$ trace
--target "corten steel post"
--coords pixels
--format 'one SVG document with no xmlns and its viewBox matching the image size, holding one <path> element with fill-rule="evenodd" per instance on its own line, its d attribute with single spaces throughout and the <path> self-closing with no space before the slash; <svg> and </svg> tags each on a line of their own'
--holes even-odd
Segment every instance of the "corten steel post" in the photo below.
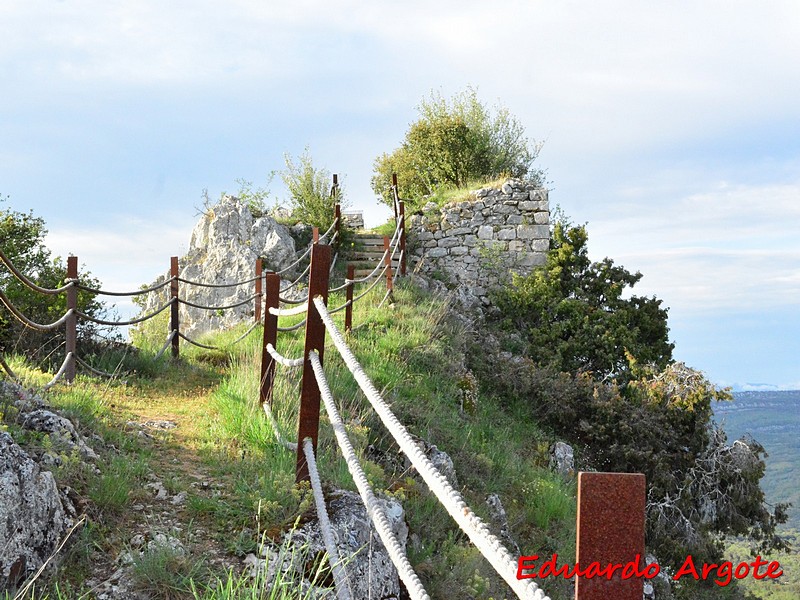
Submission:
<svg viewBox="0 0 800 600">
<path fill-rule="evenodd" d="M 645 541 L 645 510 L 646 488 L 645 475 L 638 473 L 594 473 L 580 472 L 578 476 L 578 501 L 576 563 L 583 568 L 596 561 L 602 566 L 635 562 L 637 569 L 644 569 Z M 575 600 L 641 600 L 643 593 L 643 579 L 638 577 L 623 579 L 621 571 L 617 570 L 610 579 L 603 577 L 575 577 Z"/>
<path fill-rule="evenodd" d="M 72 310 L 73 314 L 67 318 L 65 325 L 66 329 L 65 338 L 66 336 L 65 349 L 67 354 L 72 353 L 72 357 L 68 359 L 65 374 L 65 378 L 68 383 L 73 383 L 76 375 L 76 365 L 77 317 L 74 313 L 77 309 L 78 288 L 74 284 L 66 291 L 67 311 Z M 78 258 L 75 256 L 69 256 L 67 260 L 67 279 L 77 282 L 78 274 Z"/>
<path fill-rule="evenodd" d="M 170 312 L 171 316 L 170 323 L 170 334 L 173 335 L 172 340 L 172 345 L 171 354 L 173 358 L 179 358 L 179 305 L 178 301 L 179 285 L 178 279 L 179 272 L 178 257 L 174 256 L 171 259 L 171 269 L 170 271 L 172 279 L 170 286 L 170 293 L 171 305 Z"/>
<path fill-rule="evenodd" d="M 406 244 L 405 217 L 405 206 L 404 201 L 399 201 L 399 208 L 400 230 L 399 236 L 400 262 L 400 276 L 406 276 L 406 258 L 405 254 Z"/>
<path fill-rule="evenodd" d="M 275 361 L 266 349 L 268 344 L 276 345 L 277 336 L 278 316 L 271 314 L 270 309 L 279 307 L 280 276 L 273 272 L 267 272 L 266 277 L 266 297 L 264 315 L 264 325 L 262 349 L 260 388 L 259 400 L 261 404 L 267 402 L 271 404 L 275 373 Z"/>
<path fill-rule="evenodd" d="M 257 257 L 255 265 L 255 308 L 254 321 L 257 323 L 261 321 L 261 310 L 263 298 L 262 291 L 262 259 Z"/>
<path fill-rule="evenodd" d="M 349 281 L 346 287 L 346 300 L 348 303 L 345 309 L 345 332 L 348 333 L 351 331 L 352 327 L 353 299 L 355 272 L 355 268 L 354 264 L 348 264 L 347 269 L 347 274 L 346 276 Z"/>
<path fill-rule="evenodd" d="M 312 228 L 312 238 L 313 244 L 318 244 L 319 240 L 319 230 L 316 226 Z"/>
<path fill-rule="evenodd" d="M 317 244 L 312 249 L 309 281 L 305 344 L 298 433 L 296 472 L 296 483 L 309 480 L 308 468 L 303 450 L 303 440 L 308 437 L 312 439 L 313 448 L 316 454 L 319 422 L 320 392 L 309 358 L 309 352 L 314 349 L 319 355 L 321 363 L 324 351 L 325 327 L 313 302 L 314 296 L 321 296 L 327 306 L 329 271 L 331 256 L 331 246 Z"/>
<path fill-rule="evenodd" d="M 384 261 L 387 266 L 386 271 L 386 283 L 388 291 L 392 291 L 393 287 L 392 276 L 392 267 L 391 263 L 392 257 L 391 258 L 390 239 L 388 236 L 384 236 Z"/>
</svg>

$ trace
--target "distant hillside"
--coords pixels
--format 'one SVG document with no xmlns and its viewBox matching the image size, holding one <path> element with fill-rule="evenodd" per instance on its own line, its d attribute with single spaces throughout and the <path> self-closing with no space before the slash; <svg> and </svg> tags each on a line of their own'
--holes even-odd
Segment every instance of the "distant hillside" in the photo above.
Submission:
<svg viewBox="0 0 800 600">
<path fill-rule="evenodd" d="M 734 402 L 715 403 L 713 407 L 716 419 L 724 428 L 730 440 L 734 440 L 749 432 L 768 452 L 766 476 L 762 482 L 768 502 L 793 502 L 789 511 L 790 519 L 786 526 L 800 529 L 800 441 L 800 391 L 747 391 L 734 393 Z"/>
</svg>

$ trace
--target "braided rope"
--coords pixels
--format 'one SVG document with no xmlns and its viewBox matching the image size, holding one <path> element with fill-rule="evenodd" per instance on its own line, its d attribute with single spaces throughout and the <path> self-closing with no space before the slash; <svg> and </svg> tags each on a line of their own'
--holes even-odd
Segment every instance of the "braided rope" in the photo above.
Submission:
<svg viewBox="0 0 800 600">
<path fill-rule="evenodd" d="M 236 303 L 228 305 L 222 306 L 209 306 L 196 304 L 183 299 L 178 299 L 179 303 L 198 309 L 205 310 L 225 310 L 234 308 L 250 303 L 259 296 L 254 294 L 248 298 Z"/>
<path fill-rule="evenodd" d="M 51 331 L 58 328 L 66 322 L 69 317 L 77 312 L 73 309 L 69 309 L 61 318 L 54 322 L 49 324 L 40 324 L 31 320 L 26 317 L 15 307 L 4 293 L 0 289 L 0 301 L 19 322 L 31 329 L 42 331 Z"/>
<path fill-rule="evenodd" d="M 297 258 L 291 263 L 287 266 L 280 270 L 275 273 L 279 275 L 284 273 L 295 267 L 297 265 L 305 258 L 308 256 L 313 248 L 313 243 L 308 245 L 308 246 L 301 256 Z"/>
<path fill-rule="evenodd" d="M 164 345 L 155 356 L 155 360 L 158 360 L 170 346 L 174 337 L 178 334 L 178 330 L 172 330 L 168 336 Z"/>
<path fill-rule="evenodd" d="M 389 265 L 383 264 L 383 270 L 380 276 L 376 277 L 373 281 L 367 288 L 367 289 L 362 292 L 358 295 L 353 298 L 354 303 L 362 298 L 368 294 L 379 282 L 383 281 L 383 277 Z"/>
<path fill-rule="evenodd" d="M 307 310 L 307 305 L 300 305 L 290 309 L 285 309 L 274 307 L 270 307 L 269 310 L 270 314 L 277 316 L 289 316 L 301 314 L 305 313 Z"/>
<path fill-rule="evenodd" d="M 9 378 L 19 383 L 19 379 L 8 364 L 4 359 L 2 355 L 0 355 L 0 367 L 5 371 Z"/>
<path fill-rule="evenodd" d="M 32 290 L 47 295 L 56 295 L 62 293 L 72 287 L 78 282 L 74 280 L 69 280 L 63 287 L 53 289 L 42 287 L 36 284 L 17 269 L 4 253 L 0 249 L 0 259 L 17 279 Z"/>
<path fill-rule="evenodd" d="M 79 357 L 76 356 L 75 358 L 78 365 L 79 365 L 91 373 L 101 377 L 112 378 L 117 377 L 118 373 L 110 373 L 100 370 L 96 369 L 86 362 Z"/>
<path fill-rule="evenodd" d="M 65 372 L 69 363 L 73 356 L 73 352 L 68 352 L 60 368 L 50 382 L 49 382 L 43 386 L 43 390 L 48 390 L 58 382 Z"/>
<path fill-rule="evenodd" d="M 179 277 L 176 277 L 177 281 L 190 285 L 208 288 L 225 288 L 241 286 L 251 283 L 259 279 L 259 275 L 239 282 L 219 284 L 200 282 L 190 280 Z"/>
<path fill-rule="evenodd" d="M 333 314 L 340 312 L 340 311 L 345 309 L 349 306 L 353 304 L 353 300 L 348 300 L 341 305 L 337 307 L 334 309 L 330 309 L 328 313 Z"/>
<path fill-rule="evenodd" d="M 377 500 L 358 461 L 355 451 L 347 435 L 344 424 L 336 407 L 318 355 L 313 349 L 308 355 L 332 427 L 346 463 L 369 515 L 389 555 L 409 593 L 414 600 L 429 600 L 429 597 L 409 562 L 392 530 L 382 505 Z"/>
<path fill-rule="evenodd" d="M 289 332 L 297 330 L 304 326 L 306 323 L 306 318 L 294 325 L 285 327 L 277 327 L 277 331 L 284 332 Z"/>
<path fill-rule="evenodd" d="M 100 325 L 109 326 L 124 326 L 137 324 L 150 319 L 154 317 L 168 308 L 174 303 L 175 299 L 172 299 L 161 306 L 150 314 L 127 321 L 107 321 L 93 317 L 80 311 L 76 311 L 77 316 L 84 320 L 92 322 Z"/>
<path fill-rule="evenodd" d="M 303 450 L 308 468 L 310 481 L 315 503 L 320 529 L 327 552 L 335 584 L 338 600 L 350 600 L 351 596 L 348 581 L 339 555 L 324 499 L 321 482 L 314 454 L 312 440 L 306 437 L 303 441 Z"/>
<path fill-rule="evenodd" d="M 264 402 L 262 406 L 267 417 L 272 427 L 276 440 L 286 449 L 292 452 L 297 452 L 297 444 L 286 440 L 281 433 L 277 422 L 268 403 Z"/>
<path fill-rule="evenodd" d="M 338 216 L 334 220 L 327 231 L 318 238 L 320 242 L 327 238 L 327 237 L 334 229 L 336 225 L 339 220 Z"/>
<path fill-rule="evenodd" d="M 232 346 L 240 342 L 246 338 L 249 334 L 253 332 L 260 323 L 255 321 L 248 330 L 239 337 L 233 341 L 228 344 L 228 346 Z"/>
<path fill-rule="evenodd" d="M 134 296 L 143 295 L 162 288 L 171 283 L 177 278 L 174 277 L 170 277 L 163 282 L 149 287 L 141 289 L 135 292 L 115 292 L 92 288 L 83 285 L 77 282 L 78 289 L 92 294 L 112 296 Z"/>
<path fill-rule="evenodd" d="M 338 253 L 337 251 L 334 255 L 329 268 L 329 274 L 330 276 L 333 272 L 338 258 Z"/>
<path fill-rule="evenodd" d="M 294 368 L 303 366 L 304 362 L 304 358 L 288 359 L 290 358 L 285 357 L 279 353 L 277 351 L 271 343 L 268 343 L 266 347 L 267 351 L 274 360 L 285 367 Z"/>
<path fill-rule="evenodd" d="M 206 345 L 195 341 L 189 338 L 182 333 L 178 332 L 178 336 L 194 346 L 210 350 L 220 350 L 221 348 L 217 346 Z"/>
<path fill-rule="evenodd" d="M 309 263 L 300 275 L 292 282 L 285 287 L 281 289 L 281 292 L 285 292 L 290 289 L 296 286 L 308 273 L 312 264 L 309 261 Z"/>
<path fill-rule="evenodd" d="M 299 299 L 293 299 L 285 298 L 279 295 L 279 301 L 285 304 L 307 304 L 307 296 Z"/>
<path fill-rule="evenodd" d="M 336 327 L 321 297 L 317 296 L 313 301 L 338 351 L 372 406 L 403 451 L 409 458 L 430 489 L 436 496 L 451 516 L 503 579 L 520 598 L 534 600 L 549 600 L 542 590 L 533 581 L 517 579 L 517 567 L 516 563 L 497 537 L 493 535 L 482 521 L 464 501 L 461 496 L 435 467 L 414 441 L 405 427 L 401 424 L 370 380 L 348 346 L 342 335 Z"/>
</svg>

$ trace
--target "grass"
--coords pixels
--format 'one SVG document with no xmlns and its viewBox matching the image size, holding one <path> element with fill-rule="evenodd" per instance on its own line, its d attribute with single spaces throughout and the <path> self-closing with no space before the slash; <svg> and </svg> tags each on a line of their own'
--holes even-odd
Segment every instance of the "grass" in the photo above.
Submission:
<svg viewBox="0 0 800 600">
<path fill-rule="evenodd" d="M 81 430 L 101 437 L 100 474 L 85 472 L 70 462 L 59 476 L 90 502 L 93 521 L 46 593 L 79 597 L 97 548 L 113 557 L 123 552 L 138 523 L 126 506 L 148 500 L 142 491 L 150 473 L 156 472 L 171 494 L 186 490 L 188 497 L 178 517 L 205 531 L 202 543 L 190 543 L 184 556 L 169 556 L 165 549 L 137 559 L 137 580 L 171 598 L 297 598 L 279 584 L 270 588 L 236 571 L 215 571 L 204 557 L 213 552 L 241 557 L 258 549 L 259 541 L 279 541 L 297 522 L 313 517 L 313 504 L 307 486 L 294 486 L 295 455 L 279 445 L 257 402 L 260 367 L 260 328 L 235 347 L 229 345 L 245 328 L 200 339 L 224 349 L 212 353 L 183 345 L 180 361 L 152 359 L 155 345 L 112 359 L 131 367 L 128 378 L 109 382 L 80 377 L 72 388 L 57 386 L 48 399 L 78 421 Z M 462 494 L 470 506 L 488 522 L 487 495 L 498 492 L 506 509 L 512 533 L 523 551 L 574 553 L 575 485 L 551 474 L 547 468 L 548 436 L 495 399 L 480 397 L 470 411 L 462 411 L 464 330 L 448 321 L 445 300 L 422 293 L 406 279 L 396 282 L 394 304 L 377 307 L 381 294 L 377 291 L 357 304 L 350 346 L 407 429 L 449 453 L 454 460 Z M 409 557 L 434 598 L 467 598 L 502 597 L 505 587 L 422 483 L 411 477 L 387 431 L 367 403 L 331 343 L 327 342 L 324 367 L 353 444 L 364 460 L 369 479 L 378 490 L 401 498 L 415 541 L 409 542 Z M 279 367 L 272 404 L 273 412 L 287 440 L 295 437 L 301 373 Z M 323 411 L 321 418 L 318 458 L 326 485 L 355 489 Z M 150 432 L 154 439 L 138 438 L 126 423 L 166 418 L 180 424 L 175 430 Z M 279 334 L 278 351 L 293 358 L 301 354 L 303 330 Z M 48 377 L 15 361 L 14 366 L 32 380 L 45 381 Z M 331 296 L 329 306 L 338 306 L 344 298 Z M 281 319 L 281 325 L 289 324 L 298 318 Z M 344 313 L 333 316 L 340 324 Z"/>
</svg>

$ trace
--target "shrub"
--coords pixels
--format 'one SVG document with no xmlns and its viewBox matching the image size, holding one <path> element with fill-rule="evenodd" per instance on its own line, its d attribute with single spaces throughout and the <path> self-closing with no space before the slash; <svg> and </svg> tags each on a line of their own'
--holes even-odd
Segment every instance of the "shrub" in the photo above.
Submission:
<svg viewBox="0 0 800 600">
<path fill-rule="evenodd" d="M 531 144 L 525 136 L 523 126 L 502 105 L 493 112 L 480 102 L 474 89 L 470 88 L 448 100 L 434 92 L 418 106 L 420 118 L 410 126 L 400 147 L 389 154 L 384 153 L 375 160 L 372 187 L 390 207 L 393 202 L 390 188 L 392 172 L 398 174 L 399 194 L 407 200 L 408 208 L 415 210 L 420 206 L 423 196 L 433 194 L 440 187 L 463 187 L 469 184 L 495 179 L 502 175 L 543 181 L 543 172 L 530 169 L 540 149 L 540 144 Z"/>
</svg>

